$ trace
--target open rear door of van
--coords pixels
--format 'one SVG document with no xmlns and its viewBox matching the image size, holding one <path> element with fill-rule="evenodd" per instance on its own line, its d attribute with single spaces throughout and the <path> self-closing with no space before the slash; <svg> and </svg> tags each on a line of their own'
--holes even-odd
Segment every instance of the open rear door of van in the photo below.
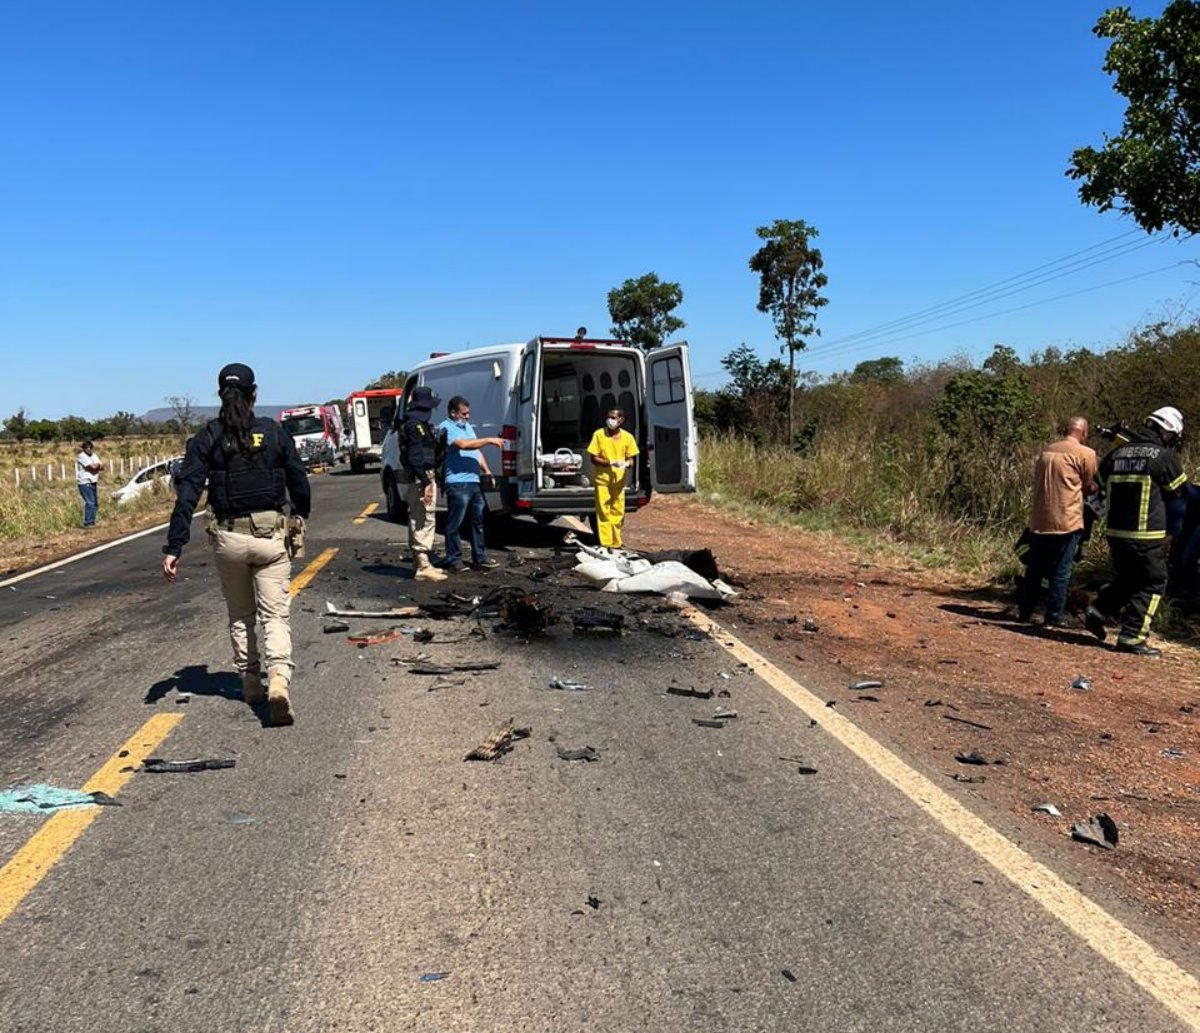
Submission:
<svg viewBox="0 0 1200 1033">
<path fill-rule="evenodd" d="M 698 459 L 696 433 L 693 412 L 693 390 L 687 342 L 651 350 L 646 357 L 647 378 L 645 406 L 649 440 L 654 448 L 649 459 L 651 483 L 654 490 L 666 493 L 695 491 Z"/>
<path fill-rule="evenodd" d="M 517 385 L 516 470 L 511 471 L 523 479 L 534 478 L 536 483 L 537 460 L 539 449 L 543 346 L 540 336 L 526 345 L 517 373 L 518 381 Z"/>
</svg>

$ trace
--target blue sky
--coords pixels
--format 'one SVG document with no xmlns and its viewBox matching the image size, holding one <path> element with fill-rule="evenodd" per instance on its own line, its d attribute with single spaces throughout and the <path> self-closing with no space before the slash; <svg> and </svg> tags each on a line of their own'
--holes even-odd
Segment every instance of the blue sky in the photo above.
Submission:
<svg viewBox="0 0 1200 1033">
<path fill-rule="evenodd" d="M 1018 349 L 1113 345 L 1144 321 L 1190 314 L 1199 274 L 1195 242 L 1146 241 L 1129 220 L 1083 207 L 1064 172 L 1072 150 L 1119 129 L 1123 103 L 1101 70 L 1105 47 L 1090 31 L 1106 2 L 860 2 L 505 4 L 211 0 L 0 2 L 0 342 L 4 356 L 0 419 L 23 404 L 34 417 L 147 410 L 175 393 L 212 403 L 216 369 L 234 359 L 255 366 L 264 402 L 296 402 L 341 396 L 386 369 L 407 367 L 430 352 L 607 326 L 606 291 L 648 270 L 681 284 L 694 370 L 703 386 L 719 385 L 720 358 L 744 340 L 766 357 L 777 353 L 769 318 L 756 311 L 755 227 L 778 218 L 802 218 L 819 229 L 830 297 L 805 368 L 828 373 L 883 354 L 931 360 L 962 351 L 980 359 L 999 341 Z M 870 337 L 852 336 L 1077 253 L 1097 264 L 951 317 Z M 1160 3 L 1133 6 L 1138 15 L 1157 15 Z"/>
</svg>

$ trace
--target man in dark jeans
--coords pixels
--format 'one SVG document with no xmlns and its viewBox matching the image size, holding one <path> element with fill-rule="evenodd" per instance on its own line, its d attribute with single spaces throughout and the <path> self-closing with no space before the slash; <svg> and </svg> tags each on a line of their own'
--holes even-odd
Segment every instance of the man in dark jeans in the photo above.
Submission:
<svg viewBox="0 0 1200 1033">
<path fill-rule="evenodd" d="M 1068 624 L 1065 610 L 1068 589 L 1084 525 L 1083 496 L 1096 490 L 1097 457 L 1095 452 L 1084 444 L 1088 435 L 1088 423 L 1083 417 L 1071 417 L 1062 438 L 1044 448 L 1035 465 L 1030 525 L 1031 543 L 1028 569 L 1021 585 L 1018 601 L 1018 620 L 1029 622 L 1039 600 L 1043 580 L 1048 581 L 1045 626 L 1062 628 Z"/>
<path fill-rule="evenodd" d="M 501 449 L 504 443 L 501 437 L 478 437 L 469 421 L 470 404 L 463 396 L 453 396 L 448 403 L 448 418 L 439 425 L 438 432 L 445 435 L 446 448 L 444 481 L 447 510 L 445 528 L 445 556 L 442 569 L 460 571 L 464 569 L 460 531 L 465 519 L 471 542 L 473 564 L 476 569 L 490 569 L 500 565 L 486 556 L 483 526 L 486 503 L 483 493 L 485 485 L 491 487 L 492 475 L 481 449 L 490 445 Z"/>
</svg>

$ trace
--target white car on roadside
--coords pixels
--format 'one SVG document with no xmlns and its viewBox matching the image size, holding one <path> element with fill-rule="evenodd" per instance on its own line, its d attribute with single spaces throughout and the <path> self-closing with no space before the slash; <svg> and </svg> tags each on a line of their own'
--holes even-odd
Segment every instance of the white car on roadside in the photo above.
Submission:
<svg viewBox="0 0 1200 1033">
<path fill-rule="evenodd" d="M 174 476 L 184 457 L 180 456 L 152 464 L 141 469 L 124 485 L 112 493 L 111 499 L 120 505 L 150 492 L 166 494 L 173 491 Z"/>
</svg>

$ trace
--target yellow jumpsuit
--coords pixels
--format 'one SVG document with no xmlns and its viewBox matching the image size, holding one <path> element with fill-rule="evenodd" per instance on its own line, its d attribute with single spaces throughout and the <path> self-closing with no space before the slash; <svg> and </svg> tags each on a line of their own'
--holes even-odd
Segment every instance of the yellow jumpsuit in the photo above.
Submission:
<svg viewBox="0 0 1200 1033">
<path fill-rule="evenodd" d="M 626 477 L 629 467 L 622 470 L 615 470 L 607 466 L 596 466 L 594 470 L 595 482 L 595 502 L 600 546 L 611 548 L 622 548 L 621 533 L 625 510 L 625 495 Z M 640 453 L 634 436 L 621 428 L 614 436 L 604 428 L 596 430 L 588 447 L 589 455 L 599 456 L 610 461 L 617 460 L 629 463 Z"/>
</svg>

